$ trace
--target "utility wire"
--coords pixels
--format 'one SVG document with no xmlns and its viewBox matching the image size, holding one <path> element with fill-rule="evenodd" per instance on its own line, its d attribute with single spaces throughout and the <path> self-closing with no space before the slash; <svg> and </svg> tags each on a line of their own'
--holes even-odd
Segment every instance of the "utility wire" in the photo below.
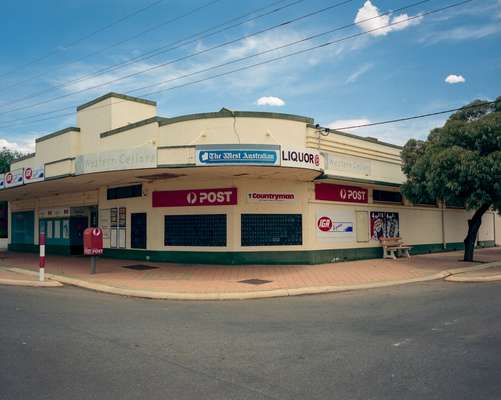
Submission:
<svg viewBox="0 0 501 400">
<path fill-rule="evenodd" d="M 34 59 L 23 65 L 19 66 L 15 69 L 8 71 L 4 73 L 0 74 L 0 78 L 11 74 L 17 72 L 21 69 L 28 67 L 46 59 L 62 51 L 72 47 L 104 31 L 109 29 L 114 26 L 145 11 L 163 2 L 165 0 L 157 0 L 149 4 L 108 24 L 77 39 L 65 45 L 61 48 L 57 48 L 42 56 L 38 58 Z"/>
<path fill-rule="evenodd" d="M 8 112 L 17 111 L 35 106 L 38 104 L 44 104 L 91 90 L 112 84 L 135 76 L 144 74 L 193 57 L 203 54 L 208 53 L 212 51 L 261 34 L 283 27 L 322 13 L 352 2 L 355 0 L 344 0 L 342 1 L 331 5 L 286 21 L 258 31 L 222 43 L 197 52 L 192 53 L 164 63 L 154 65 L 150 67 L 104 82 L 59 96 L 37 103 L 8 110 L 0 113 L 0 115 Z M 27 98 L 32 98 L 34 95 L 10 102 L 10 104 L 17 103 Z M 423 0 L 427 2 L 431 0 Z"/>
<path fill-rule="evenodd" d="M 123 62 L 117 63 L 97 70 L 91 73 L 86 74 L 78 78 L 66 81 L 43 90 L 8 102 L 9 105 L 50 92 L 57 88 L 70 86 L 72 84 L 78 83 L 127 66 L 156 56 L 196 42 L 200 40 L 228 30 L 244 24 L 278 12 L 306 0 L 295 0 L 292 2 L 232 25 L 223 27 L 228 24 L 284 2 L 286 0 L 279 0 L 267 6 L 256 9 L 251 12 L 245 14 L 228 20 L 222 23 L 184 38 L 156 48 Z M 141 33 L 128 39 L 96 51 L 78 59 L 74 62 L 79 61 L 124 43 L 141 35 Z M 18 84 L 30 81 L 35 77 L 19 82 Z M 0 92 L 9 87 L 18 86 L 16 84 L 0 89 Z M 36 77 L 44 76 L 46 73 L 42 73 Z M 212 4 L 213 2 L 205 4 Z M 224 27 L 221 29 L 217 28 Z"/>
<path fill-rule="evenodd" d="M 191 73 L 182 75 L 166 80 L 138 88 L 127 91 L 131 93 L 157 86 L 196 75 L 236 63 L 260 56 L 274 51 L 279 50 L 302 43 L 342 30 L 352 27 L 364 22 L 372 20 L 391 13 L 391 11 L 388 11 L 382 14 L 359 21 L 306 37 L 299 40 L 287 43 L 283 45 L 259 52 L 253 54 L 216 65 L 214 65 L 204 69 L 195 71 Z M 106 83 L 102 83 L 89 88 L 83 89 L 77 92 L 73 92 L 47 100 L 42 101 L 28 105 L 19 107 L 1 112 L 0 115 L 31 108 L 46 104 L 64 98 L 69 97 L 75 94 L 84 92 L 91 89 L 95 89 L 106 85 Z M 393 11 L 394 12 L 398 12 L 408 8 L 426 3 L 432 0 L 422 0 L 412 4 Z"/>
<path fill-rule="evenodd" d="M 465 110 L 482 107 L 496 103 L 496 101 L 490 101 L 488 102 L 482 102 L 481 104 L 471 105 L 464 106 L 447 110 L 440 111 L 429 113 L 416 115 L 389 120 L 382 121 L 371 123 L 355 125 L 341 127 L 327 128 L 319 128 L 322 135 L 327 136 L 330 132 L 341 131 L 355 129 L 359 128 L 376 126 L 395 123 L 412 120 L 434 116 L 444 114 L 451 113 L 456 111 Z"/>
<path fill-rule="evenodd" d="M 277 61 L 325 47 L 337 44 L 344 41 L 365 35 L 393 26 L 411 21 L 415 19 L 440 12 L 472 2 L 474 0 L 464 0 L 441 8 L 435 9 L 404 19 L 383 26 L 331 41 L 291 53 L 239 68 L 197 80 L 147 93 L 141 95 L 143 96 L 160 93 L 192 85 L 245 70 L 268 64 Z M 32 118 L 46 115 L 75 108 L 72 106 L 59 109 L 30 116 L 26 118 Z M 119 100 L 110 104 L 94 107 L 93 110 L 105 107 L 125 101 L 126 100 Z M 145 87 L 135 89 L 133 91 L 143 90 Z M 233 63 L 240 60 L 234 60 L 225 64 Z M 252 56 L 243 57 L 243 59 L 251 58 Z M 411 5 L 400 9 L 411 7 Z M 286 45 L 278 47 L 280 48 L 285 47 Z M 186 77 L 184 75 L 178 79 Z M 357 22 L 359 23 L 363 22 L 366 20 Z M 72 115 L 72 113 L 68 113 L 67 115 Z M 7 126 L 1 126 L 2 129 Z M 57 117 L 63 116 L 59 114 Z M 32 120 L 30 123 L 36 122 Z M 271 49 L 265 52 L 272 51 Z M 151 87 L 151 84 L 146 87 Z M 52 116 L 51 119 L 56 117 Z M 187 75 L 193 75 L 193 73 Z"/>
</svg>

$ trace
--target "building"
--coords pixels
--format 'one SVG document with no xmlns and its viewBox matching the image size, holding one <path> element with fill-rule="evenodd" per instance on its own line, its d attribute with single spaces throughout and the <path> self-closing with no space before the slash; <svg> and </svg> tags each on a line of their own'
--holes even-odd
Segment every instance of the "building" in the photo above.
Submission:
<svg viewBox="0 0 501 400">
<path fill-rule="evenodd" d="M 11 172 L 0 178 L 0 201 L 8 201 L 9 249 L 16 251 L 37 251 L 38 231 L 46 232 L 48 254 L 82 254 L 82 231 L 89 226 L 100 226 L 103 230 L 106 256 L 143 260 L 198 263 L 320 263 L 382 256 L 379 236 L 401 236 L 406 243 L 413 245 L 413 254 L 462 248 L 469 215 L 465 210 L 436 204 L 412 205 L 400 195 L 399 187 L 404 180 L 401 170 L 400 147 L 373 139 L 336 131 L 327 132 L 308 117 L 277 113 L 232 111 L 224 108 L 217 112 L 196 114 L 167 118 L 156 116 L 156 102 L 114 93 L 110 93 L 77 107 L 77 124 L 36 139 L 36 152 L 14 163 Z M 495 246 L 495 214 L 488 212 L 484 217 L 478 243 L 482 246 Z"/>
</svg>

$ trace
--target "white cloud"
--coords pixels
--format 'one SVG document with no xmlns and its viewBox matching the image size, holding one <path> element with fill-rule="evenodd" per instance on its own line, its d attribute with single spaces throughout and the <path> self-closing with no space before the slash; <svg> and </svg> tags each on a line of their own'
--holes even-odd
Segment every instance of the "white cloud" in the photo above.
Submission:
<svg viewBox="0 0 501 400">
<path fill-rule="evenodd" d="M 272 96 L 264 96 L 259 98 L 256 102 L 257 105 L 264 106 L 266 105 L 271 106 L 283 106 L 285 105 L 285 101 L 280 98 Z"/>
<path fill-rule="evenodd" d="M 501 32 L 501 24 L 498 22 L 490 24 L 472 26 L 464 26 L 452 29 L 436 32 L 430 32 L 420 38 L 419 42 L 433 44 L 445 41 L 453 41 L 472 40 L 481 39 Z"/>
<path fill-rule="evenodd" d="M 422 16 L 409 20 L 410 17 L 406 14 L 402 14 L 392 17 L 391 14 L 380 15 L 379 9 L 369 0 L 367 0 L 357 13 L 354 22 L 358 24 L 361 28 L 363 30 L 374 36 L 382 36 L 386 35 L 392 31 L 397 31 L 405 29 L 411 26 L 419 24 L 422 20 Z"/>
<path fill-rule="evenodd" d="M 463 83 L 465 82 L 465 78 L 461 75 L 450 74 L 445 78 L 445 82 L 451 84 Z"/>
<path fill-rule="evenodd" d="M 35 151 L 35 140 L 33 139 L 28 140 L 24 140 L 17 142 L 11 142 L 5 139 L 1 138 L 0 139 L 0 148 L 8 148 L 6 149 L 18 151 L 24 153 L 30 153 Z"/>
<path fill-rule="evenodd" d="M 373 65 L 369 63 L 365 63 L 367 64 L 364 64 L 353 72 L 349 76 L 346 80 L 346 83 L 351 83 L 355 82 L 363 75 L 373 68 Z"/>
</svg>

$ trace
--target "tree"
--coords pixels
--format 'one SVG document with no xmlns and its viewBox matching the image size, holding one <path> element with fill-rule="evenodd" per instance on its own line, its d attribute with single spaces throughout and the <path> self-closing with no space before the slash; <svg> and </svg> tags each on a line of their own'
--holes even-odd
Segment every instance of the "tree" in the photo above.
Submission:
<svg viewBox="0 0 501 400">
<path fill-rule="evenodd" d="M 402 169 L 408 180 L 402 187 L 403 194 L 414 203 L 421 203 L 431 199 L 443 201 L 447 204 L 461 205 L 474 213 L 468 221 L 468 230 L 464 243 L 464 261 L 473 261 L 475 243 L 484 213 L 491 208 L 499 212 L 501 208 L 501 96 L 493 102 L 476 100 L 450 116 L 444 126 L 431 131 L 426 141 L 410 139 L 403 148 L 402 155 L 403 164 Z"/>
<path fill-rule="evenodd" d="M 23 156 L 21 152 L 9 149 L 4 147 L 4 148 L 0 149 L 0 174 L 3 173 L 8 172 L 10 169 L 10 164 L 15 160 Z"/>
</svg>

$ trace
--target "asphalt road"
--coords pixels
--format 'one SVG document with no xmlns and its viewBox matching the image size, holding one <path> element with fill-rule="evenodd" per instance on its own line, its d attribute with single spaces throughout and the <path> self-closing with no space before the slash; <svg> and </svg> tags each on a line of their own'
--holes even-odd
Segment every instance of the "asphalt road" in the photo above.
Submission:
<svg viewBox="0 0 501 400">
<path fill-rule="evenodd" d="M 433 282 L 398 287 L 338 294 L 248 301 L 214 302 L 180 302 L 133 299 L 101 294 L 70 287 L 47 289 L 0 287 L 0 399 L 190 399 L 474 399 L 501 399 L 501 284 L 468 284 Z"/>
</svg>

